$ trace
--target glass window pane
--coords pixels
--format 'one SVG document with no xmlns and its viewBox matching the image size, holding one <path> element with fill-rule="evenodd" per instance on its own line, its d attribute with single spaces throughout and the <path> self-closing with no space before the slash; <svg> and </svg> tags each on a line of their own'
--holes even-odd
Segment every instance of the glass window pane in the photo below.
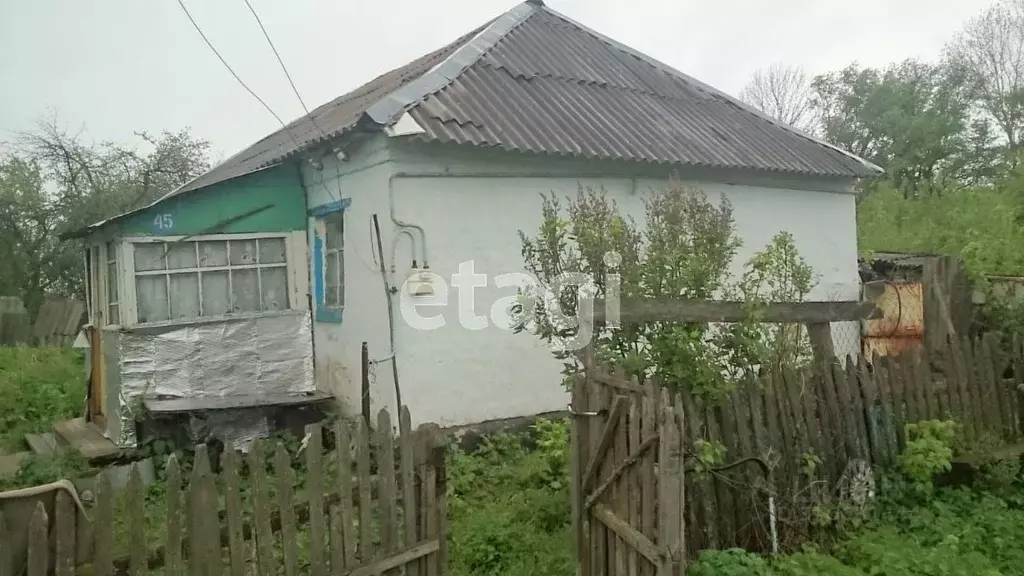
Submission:
<svg viewBox="0 0 1024 576">
<path fill-rule="evenodd" d="M 286 261 L 285 252 L 285 240 L 280 238 L 274 238 L 270 239 L 258 239 L 259 251 L 259 261 L 261 264 L 276 263 L 282 263 Z"/>
<path fill-rule="evenodd" d="M 138 243 L 134 245 L 134 252 L 135 270 L 139 271 L 160 270 L 164 269 L 164 259 L 165 243 Z"/>
<path fill-rule="evenodd" d="M 343 212 L 341 213 L 333 214 L 325 218 L 325 232 L 326 236 L 325 240 L 326 248 L 331 249 L 341 248 L 343 245 Z"/>
<path fill-rule="evenodd" d="M 287 285 L 287 269 L 283 267 L 261 268 L 262 309 L 265 311 L 283 310 L 288 308 Z"/>
<path fill-rule="evenodd" d="M 234 240 L 230 242 L 230 265 L 241 265 L 256 264 L 256 248 L 254 240 Z"/>
<path fill-rule="evenodd" d="M 216 272 L 204 272 L 201 279 L 202 289 L 202 316 L 216 316 L 226 314 L 230 312 L 230 298 L 228 282 L 228 271 L 218 271 Z"/>
<path fill-rule="evenodd" d="M 111 262 L 116 260 L 117 256 L 116 251 L 116 244 L 112 241 L 106 242 L 106 248 L 107 260 Z"/>
<path fill-rule="evenodd" d="M 189 242 L 182 243 L 168 243 L 167 263 L 168 269 L 172 269 L 194 268 L 197 266 L 196 257 L 196 248 L 195 243 Z"/>
<path fill-rule="evenodd" d="M 332 252 L 325 255 L 326 264 L 325 271 L 325 285 L 329 287 L 337 286 L 339 283 L 339 270 L 337 252 Z"/>
<path fill-rule="evenodd" d="M 198 275 L 193 273 L 170 274 L 170 314 L 172 319 L 191 319 L 199 316 L 199 296 Z"/>
<path fill-rule="evenodd" d="M 223 241 L 215 242 L 198 242 L 199 254 L 199 266 L 204 267 L 225 266 L 228 264 L 227 251 L 227 243 Z"/>
<path fill-rule="evenodd" d="M 109 316 L 107 319 L 107 325 L 120 325 L 119 305 L 113 304 L 109 306 Z"/>
<path fill-rule="evenodd" d="M 136 278 L 136 284 L 139 322 L 145 322 L 168 320 L 168 310 L 166 276 L 162 275 L 154 275 L 152 276 L 140 276 Z"/>
<path fill-rule="evenodd" d="M 254 268 L 246 270 L 235 270 L 231 271 L 232 290 L 232 311 L 235 312 L 259 311 L 259 301 L 257 272 Z M 232 243 L 232 251 L 234 244 Z"/>
<path fill-rule="evenodd" d="M 336 286 L 330 286 L 326 288 L 325 299 L 325 303 L 327 306 L 336 307 L 340 305 L 340 300 L 339 296 L 340 288 Z"/>
<path fill-rule="evenodd" d="M 119 301 L 118 295 L 117 272 L 117 267 L 116 263 L 109 263 L 107 266 L 107 288 L 108 302 L 115 303 Z"/>
</svg>

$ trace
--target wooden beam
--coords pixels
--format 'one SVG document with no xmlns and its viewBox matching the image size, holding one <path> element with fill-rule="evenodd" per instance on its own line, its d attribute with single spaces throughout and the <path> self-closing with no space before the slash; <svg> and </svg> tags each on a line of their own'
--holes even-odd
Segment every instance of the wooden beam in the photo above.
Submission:
<svg viewBox="0 0 1024 576">
<path fill-rule="evenodd" d="M 615 515 L 612 511 L 602 504 L 596 504 L 591 511 L 593 516 L 623 540 L 627 544 L 656 566 L 660 566 L 664 560 L 665 552 L 646 536 Z"/>
<path fill-rule="evenodd" d="M 581 493 L 585 494 L 594 482 L 603 459 L 614 438 L 614 434 L 622 419 L 626 406 L 625 398 L 621 396 L 617 396 L 614 401 L 611 409 L 609 412 L 609 418 L 599 443 L 591 456 L 584 474 L 581 486 Z"/>
<path fill-rule="evenodd" d="M 740 302 L 675 299 L 635 299 L 620 301 L 619 321 L 625 323 L 640 323 L 660 321 L 671 322 L 741 322 L 751 317 L 747 303 Z M 762 322 L 802 324 L 853 321 L 881 317 L 881 311 L 877 309 L 874 302 L 863 301 L 845 301 L 841 302 L 782 302 L 768 303 L 757 309 L 758 320 Z M 607 324 L 605 301 L 599 298 L 593 302 L 593 316 L 595 324 Z"/>
<path fill-rule="evenodd" d="M 421 543 L 389 556 L 355 568 L 350 571 L 345 572 L 346 576 L 373 576 L 381 574 L 393 569 L 403 567 L 419 558 L 439 551 L 440 547 L 439 540 L 435 539 Z"/>
</svg>

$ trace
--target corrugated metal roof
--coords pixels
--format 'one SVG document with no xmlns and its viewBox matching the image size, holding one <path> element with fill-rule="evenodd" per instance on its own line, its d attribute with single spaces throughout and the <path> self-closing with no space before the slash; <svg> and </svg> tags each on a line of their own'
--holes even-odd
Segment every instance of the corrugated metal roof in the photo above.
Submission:
<svg viewBox="0 0 1024 576">
<path fill-rule="evenodd" d="M 865 177 L 877 174 L 880 169 L 850 154 L 784 126 L 728 96 L 574 22 L 545 7 L 532 4 L 530 13 L 451 83 L 410 107 L 410 113 L 425 130 L 423 138 L 522 151 L 663 163 L 750 169 L 836 177 Z"/>
<path fill-rule="evenodd" d="M 725 94 L 594 31 L 544 6 L 540 0 L 529 0 L 452 43 L 324 105 L 281 129 L 242 151 L 160 200 L 263 169 L 324 142 L 335 138 L 355 129 L 361 122 L 375 130 L 394 124 L 407 111 L 424 130 L 417 138 L 540 153 L 685 165 L 750 169 L 809 175 L 857 178 L 878 175 L 882 169 L 855 156 L 780 123 Z"/>
</svg>

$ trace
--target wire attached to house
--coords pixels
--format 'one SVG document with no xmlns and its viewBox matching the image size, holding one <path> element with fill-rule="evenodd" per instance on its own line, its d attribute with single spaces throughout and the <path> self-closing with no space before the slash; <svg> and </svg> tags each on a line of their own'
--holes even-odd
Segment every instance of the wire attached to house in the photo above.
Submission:
<svg viewBox="0 0 1024 576">
<path fill-rule="evenodd" d="M 187 8 L 182 0 L 178 0 L 179 5 L 194 27 L 210 49 L 241 86 L 267 110 L 282 126 L 286 133 L 295 145 L 298 150 L 302 147 L 283 121 L 264 100 L 255 93 L 240 77 L 217 50 L 202 30 Z"/>
</svg>

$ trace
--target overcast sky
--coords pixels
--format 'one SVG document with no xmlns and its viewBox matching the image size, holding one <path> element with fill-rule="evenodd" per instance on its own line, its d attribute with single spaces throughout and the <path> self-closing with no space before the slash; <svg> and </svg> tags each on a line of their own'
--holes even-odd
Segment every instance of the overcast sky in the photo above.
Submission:
<svg viewBox="0 0 1024 576">
<path fill-rule="evenodd" d="M 175 0 L 0 0 L 0 141 L 55 111 L 62 123 L 75 130 L 83 127 L 92 139 L 132 141 L 132 131 L 191 128 L 195 134 L 211 140 L 216 156 L 228 156 L 279 127 L 275 120 L 241 88 L 201 40 Z M 855 60 L 865 65 L 879 65 L 909 57 L 936 59 L 945 41 L 992 0 L 773 0 L 548 0 L 548 5 L 574 19 L 734 95 L 753 71 L 776 62 L 802 65 L 812 74 L 840 68 Z M 451 41 L 516 4 L 514 0 L 251 0 L 267 27 L 310 109 Z M 303 112 L 243 0 L 184 0 L 199 24 L 235 70 L 287 122 Z"/>
</svg>

